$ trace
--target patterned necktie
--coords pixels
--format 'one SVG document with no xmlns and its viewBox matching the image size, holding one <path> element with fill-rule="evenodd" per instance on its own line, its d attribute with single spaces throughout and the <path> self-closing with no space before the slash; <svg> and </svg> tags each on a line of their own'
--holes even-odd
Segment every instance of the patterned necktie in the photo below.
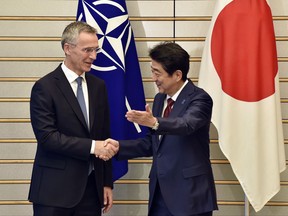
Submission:
<svg viewBox="0 0 288 216">
<path fill-rule="evenodd" d="M 167 105 L 164 111 L 164 115 L 162 116 L 167 117 L 168 117 L 171 111 L 172 111 L 172 107 L 174 104 L 174 103 L 173 99 L 169 98 L 167 100 Z"/>
<path fill-rule="evenodd" d="M 77 90 L 77 99 L 81 108 L 82 111 L 87 125 L 88 125 L 88 120 L 86 107 L 85 103 L 84 96 L 82 88 L 82 80 L 83 78 L 79 76 L 76 80 L 76 81 L 78 85 Z"/>
</svg>

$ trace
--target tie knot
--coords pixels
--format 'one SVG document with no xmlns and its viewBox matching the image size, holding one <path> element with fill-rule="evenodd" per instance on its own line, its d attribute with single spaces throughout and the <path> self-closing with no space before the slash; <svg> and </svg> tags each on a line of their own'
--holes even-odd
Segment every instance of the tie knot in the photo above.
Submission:
<svg viewBox="0 0 288 216">
<path fill-rule="evenodd" d="M 167 105 L 171 107 L 173 106 L 174 102 L 175 101 L 171 98 L 168 98 L 167 101 Z"/>
<path fill-rule="evenodd" d="M 82 86 L 82 79 L 83 79 L 80 75 L 76 80 L 76 81 L 79 86 Z"/>
<path fill-rule="evenodd" d="M 163 114 L 164 117 L 168 117 L 172 109 L 172 107 L 174 103 L 174 101 L 170 98 L 168 99 L 167 100 L 167 105 L 164 111 L 164 116 Z"/>
</svg>

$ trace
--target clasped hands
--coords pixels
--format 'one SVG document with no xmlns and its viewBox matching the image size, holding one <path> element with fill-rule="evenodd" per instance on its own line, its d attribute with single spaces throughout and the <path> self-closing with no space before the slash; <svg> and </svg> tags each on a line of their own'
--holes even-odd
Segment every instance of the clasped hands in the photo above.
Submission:
<svg viewBox="0 0 288 216">
<path fill-rule="evenodd" d="M 109 138 L 104 141 L 96 141 L 94 154 L 95 154 L 96 157 L 98 157 L 103 160 L 106 161 L 112 158 L 119 150 L 119 142 L 113 139 Z"/>
<path fill-rule="evenodd" d="M 96 141 L 95 149 L 94 153 L 96 157 L 98 157 L 103 160 L 106 161 L 112 158 L 119 150 L 119 142 L 113 139 L 109 138 L 104 141 Z M 136 123 L 144 126 L 151 127 L 154 125 L 157 120 L 153 115 L 151 110 L 148 104 L 145 107 L 145 111 L 131 110 L 126 113 L 126 117 L 128 121 Z"/>
</svg>

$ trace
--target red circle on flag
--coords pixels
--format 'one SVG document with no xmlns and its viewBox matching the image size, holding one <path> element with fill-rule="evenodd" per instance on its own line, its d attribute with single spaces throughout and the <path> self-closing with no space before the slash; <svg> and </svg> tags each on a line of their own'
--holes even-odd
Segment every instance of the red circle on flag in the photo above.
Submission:
<svg viewBox="0 0 288 216">
<path fill-rule="evenodd" d="M 270 9 L 265 0 L 234 0 L 221 11 L 216 19 L 211 38 L 211 50 L 212 60 L 216 70 L 220 78 L 223 91 L 235 99 L 243 101 L 252 102 L 261 100 L 275 93 L 275 77 L 278 71 L 277 58 L 275 39 L 272 17 Z"/>
</svg>

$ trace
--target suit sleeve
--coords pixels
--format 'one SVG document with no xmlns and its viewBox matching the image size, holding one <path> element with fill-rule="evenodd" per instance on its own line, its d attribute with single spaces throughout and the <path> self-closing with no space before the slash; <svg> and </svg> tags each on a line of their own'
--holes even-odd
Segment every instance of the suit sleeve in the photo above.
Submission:
<svg viewBox="0 0 288 216">
<path fill-rule="evenodd" d="M 149 157 L 153 155 L 152 144 L 152 137 L 150 133 L 149 132 L 146 136 L 146 137 L 133 140 L 120 140 L 119 143 L 120 146 L 118 154 L 116 156 L 117 160 L 124 160 L 141 157 Z"/>
<path fill-rule="evenodd" d="M 190 100 L 185 109 L 182 110 L 180 114 L 176 117 L 169 118 L 165 118 L 157 117 L 159 124 L 158 130 L 154 131 L 153 130 L 153 134 L 162 135 L 167 135 L 165 134 L 174 135 L 188 135 L 192 134 L 201 128 L 206 126 L 210 124 L 211 120 L 211 116 L 213 103 L 211 98 L 206 92 L 198 90 L 194 94 L 190 96 Z"/>
<path fill-rule="evenodd" d="M 32 89 L 31 94 L 30 107 L 31 123 L 38 143 L 44 151 L 60 154 L 84 160 L 89 160 L 90 151 L 92 140 L 84 137 L 83 129 L 78 127 L 79 123 L 77 119 L 70 118 L 69 112 L 73 112 L 65 108 L 63 98 L 58 94 L 58 98 L 54 87 L 48 87 L 47 83 L 40 82 L 36 82 Z M 65 124 L 66 119 L 70 119 L 66 122 Z"/>
<path fill-rule="evenodd" d="M 103 135 L 103 139 L 105 136 L 105 140 L 106 139 L 111 137 L 110 130 L 110 112 L 108 99 L 108 95 L 106 87 L 103 87 L 104 91 L 103 95 L 105 95 L 104 99 L 105 107 L 104 113 L 105 119 L 103 127 L 104 128 Z M 104 185 L 113 189 L 113 174 L 112 163 L 112 159 L 102 163 L 104 163 Z"/>
</svg>

